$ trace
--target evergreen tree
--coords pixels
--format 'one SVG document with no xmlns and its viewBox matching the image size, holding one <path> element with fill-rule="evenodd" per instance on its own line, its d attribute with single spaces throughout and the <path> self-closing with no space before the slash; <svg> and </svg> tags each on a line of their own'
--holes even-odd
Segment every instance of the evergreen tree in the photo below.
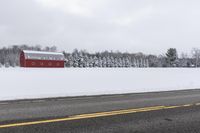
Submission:
<svg viewBox="0 0 200 133">
<path fill-rule="evenodd" d="M 178 58 L 177 50 L 175 48 L 171 48 L 167 50 L 166 57 L 167 62 L 170 67 L 171 67 L 174 66 L 172 67 L 177 66 L 176 62 Z"/>
</svg>

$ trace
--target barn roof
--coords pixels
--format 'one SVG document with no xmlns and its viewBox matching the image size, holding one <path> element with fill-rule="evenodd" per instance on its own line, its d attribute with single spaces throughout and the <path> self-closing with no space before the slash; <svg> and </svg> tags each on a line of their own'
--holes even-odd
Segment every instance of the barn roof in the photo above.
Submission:
<svg viewBox="0 0 200 133">
<path fill-rule="evenodd" d="M 31 59 L 46 60 L 64 60 L 64 55 L 63 53 L 53 52 L 38 51 L 24 50 L 23 50 L 25 57 L 25 59 Z"/>
<path fill-rule="evenodd" d="M 28 50 L 24 50 L 22 51 L 26 54 L 38 54 L 51 55 L 63 55 L 63 53 L 56 52 L 52 52 L 40 51 L 34 51 Z"/>
</svg>

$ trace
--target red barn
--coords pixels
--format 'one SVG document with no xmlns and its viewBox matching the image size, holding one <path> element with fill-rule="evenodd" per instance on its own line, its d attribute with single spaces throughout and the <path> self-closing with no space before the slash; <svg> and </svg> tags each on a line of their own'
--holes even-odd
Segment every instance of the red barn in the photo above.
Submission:
<svg viewBox="0 0 200 133">
<path fill-rule="evenodd" d="M 35 51 L 23 50 L 22 52 L 21 50 L 20 57 L 20 66 L 23 67 L 53 67 L 64 68 L 64 55 L 63 53 L 49 52 L 39 51 Z"/>
</svg>

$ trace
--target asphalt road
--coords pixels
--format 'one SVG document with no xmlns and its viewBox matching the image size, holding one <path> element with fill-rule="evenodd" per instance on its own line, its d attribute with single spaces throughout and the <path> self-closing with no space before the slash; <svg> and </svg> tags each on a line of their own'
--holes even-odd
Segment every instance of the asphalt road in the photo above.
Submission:
<svg viewBox="0 0 200 133">
<path fill-rule="evenodd" d="M 200 90 L 185 90 L 183 91 L 178 91 L 136 94 L 114 95 L 104 96 L 82 97 L 64 98 L 46 99 L 11 101 L 4 101 L 0 102 L 0 133 L 41 133 L 112 133 L 160 133 L 199 133 L 200 131 Z"/>
</svg>

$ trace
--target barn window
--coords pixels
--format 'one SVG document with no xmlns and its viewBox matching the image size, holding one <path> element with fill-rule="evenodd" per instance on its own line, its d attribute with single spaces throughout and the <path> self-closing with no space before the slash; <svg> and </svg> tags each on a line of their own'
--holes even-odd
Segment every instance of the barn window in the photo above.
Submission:
<svg viewBox="0 0 200 133">
<path fill-rule="evenodd" d="M 52 66 L 52 63 L 50 62 L 47 64 L 50 66 Z"/>
<path fill-rule="evenodd" d="M 32 62 L 32 65 L 36 65 L 36 63 L 34 62 Z"/>
</svg>

